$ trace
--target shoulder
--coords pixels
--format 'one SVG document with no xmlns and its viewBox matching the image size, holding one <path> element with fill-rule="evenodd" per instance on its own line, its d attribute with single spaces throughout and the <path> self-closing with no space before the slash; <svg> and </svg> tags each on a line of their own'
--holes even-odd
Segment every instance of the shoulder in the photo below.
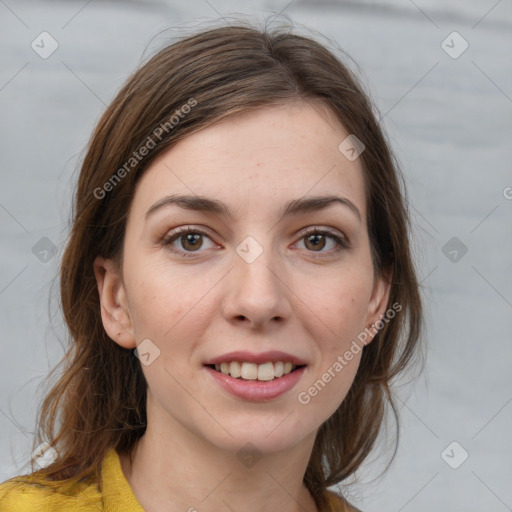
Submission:
<svg viewBox="0 0 512 512">
<path fill-rule="evenodd" d="M 346 499 L 341 497 L 337 494 L 331 491 L 326 491 L 327 497 L 330 507 L 330 512 L 362 512 L 361 510 L 351 505 Z"/>
<path fill-rule="evenodd" d="M 65 484 L 54 482 L 49 482 L 43 485 L 32 480 L 30 475 L 14 477 L 0 484 L 0 511 L 5 512 L 65 512 L 69 511 L 80 512 L 99 511 L 103 510 L 101 497 L 96 485 L 74 482 Z"/>
</svg>

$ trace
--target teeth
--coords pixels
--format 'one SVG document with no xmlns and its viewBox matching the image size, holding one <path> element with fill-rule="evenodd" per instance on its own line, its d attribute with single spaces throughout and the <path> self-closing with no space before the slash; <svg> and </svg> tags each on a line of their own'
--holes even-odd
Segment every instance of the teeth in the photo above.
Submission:
<svg viewBox="0 0 512 512">
<path fill-rule="evenodd" d="M 272 362 L 268 362 L 260 365 L 257 368 L 257 376 L 258 380 L 263 381 L 269 381 L 274 379 L 274 366 Z"/>
<path fill-rule="evenodd" d="M 280 361 L 274 363 L 274 373 L 275 377 L 281 377 L 284 373 L 284 363 Z"/>
<path fill-rule="evenodd" d="M 236 362 L 231 362 L 229 365 L 229 371 L 230 375 L 234 378 L 239 378 L 241 375 L 241 369 L 242 365 L 238 362 L 234 361 Z"/>
<path fill-rule="evenodd" d="M 241 366 L 241 376 L 243 379 L 250 380 L 256 380 L 258 377 L 258 367 L 256 364 L 252 363 L 243 362 Z"/>
<path fill-rule="evenodd" d="M 274 378 L 278 378 L 291 372 L 297 366 L 289 362 L 276 361 L 275 363 L 269 362 L 262 364 L 258 364 L 246 362 L 231 361 L 233 362 L 223 362 L 220 364 L 215 364 L 215 370 L 232 377 L 247 380 L 272 381 Z"/>
</svg>

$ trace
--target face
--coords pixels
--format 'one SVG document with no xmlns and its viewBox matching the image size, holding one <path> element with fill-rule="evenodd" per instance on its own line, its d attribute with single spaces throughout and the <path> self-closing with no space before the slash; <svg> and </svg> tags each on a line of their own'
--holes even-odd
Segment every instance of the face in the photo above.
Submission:
<svg viewBox="0 0 512 512">
<path fill-rule="evenodd" d="M 125 348 L 138 348 L 148 387 L 148 421 L 158 422 L 162 432 L 174 434 L 182 429 L 224 450 L 238 450 L 250 440 L 263 454 L 287 449 L 311 437 L 344 400 L 357 371 L 362 352 L 353 348 L 359 334 L 385 312 L 389 290 L 387 283 L 374 275 L 366 223 L 365 188 L 360 160 L 349 161 L 337 148 L 349 133 L 322 107 L 303 103 L 262 109 L 225 120 L 185 138 L 153 162 L 138 182 L 127 222 L 122 265 L 119 269 L 110 261 L 98 258 L 95 264 L 104 325 L 110 337 Z"/>
</svg>

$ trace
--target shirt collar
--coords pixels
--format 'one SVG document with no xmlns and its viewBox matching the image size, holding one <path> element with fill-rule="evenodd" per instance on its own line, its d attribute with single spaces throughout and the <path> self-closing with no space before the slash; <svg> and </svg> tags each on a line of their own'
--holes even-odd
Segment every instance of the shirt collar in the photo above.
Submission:
<svg viewBox="0 0 512 512">
<path fill-rule="evenodd" d="M 101 481 L 104 506 L 104 512 L 144 512 L 144 510 L 136 498 L 122 470 L 119 456 L 115 448 L 110 448 L 104 458 L 101 471 Z"/>
</svg>

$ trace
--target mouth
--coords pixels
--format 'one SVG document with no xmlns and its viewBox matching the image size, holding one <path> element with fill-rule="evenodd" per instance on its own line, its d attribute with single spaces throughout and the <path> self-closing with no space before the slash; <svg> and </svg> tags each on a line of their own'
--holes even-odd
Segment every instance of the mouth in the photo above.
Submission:
<svg viewBox="0 0 512 512">
<path fill-rule="evenodd" d="M 268 361 L 260 364 L 244 361 L 224 361 L 224 362 L 213 364 L 206 364 L 205 366 L 217 372 L 229 376 L 234 379 L 244 381 L 258 381 L 265 382 L 278 380 L 289 374 L 297 371 L 306 366 L 305 364 L 295 364 L 290 361 Z"/>
</svg>

